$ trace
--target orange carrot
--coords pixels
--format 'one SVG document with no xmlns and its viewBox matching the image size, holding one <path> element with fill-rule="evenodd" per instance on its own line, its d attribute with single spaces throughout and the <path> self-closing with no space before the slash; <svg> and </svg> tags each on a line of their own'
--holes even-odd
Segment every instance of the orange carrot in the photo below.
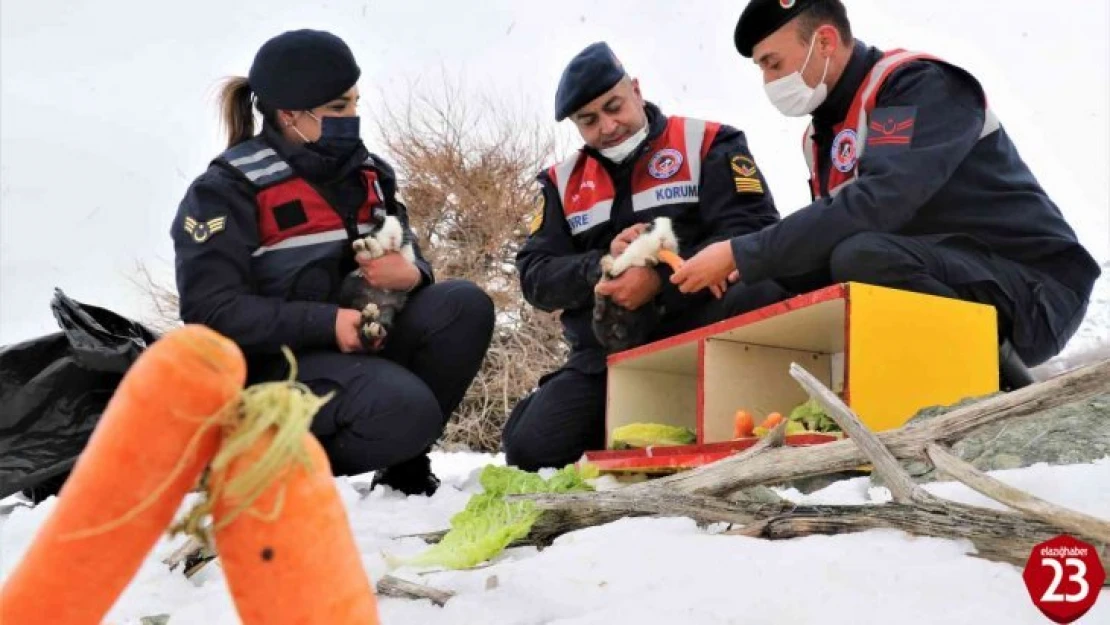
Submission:
<svg viewBox="0 0 1110 625">
<path fill-rule="evenodd" d="M 760 425 L 760 427 L 770 430 L 779 424 L 784 418 L 779 412 L 771 412 Z"/>
<path fill-rule="evenodd" d="M 678 271 L 684 264 L 684 260 L 677 254 L 667 249 L 661 249 L 658 253 L 659 260 L 669 265 L 674 271 Z"/>
<path fill-rule="evenodd" d="M 274 393 L 260 410 L 268 413 L 262 426 L 250 425 L 252 391 L 261 399 L 263 384 L 247 390 L 242 438 L 228 437 L 213 463 L 210 495 L 215 543 L 239 617 L 244 625 L 273 625 L 318 623 L 372 625 L 380 623 L 374 591 L 364 568 L 324 450 L 307 428 L 316 407 L 303 408 L 299 423 L 290 423 L 283 413 L 297 412 L 297 398 L 289 398 L 290 393 Z M 305 392 L 308 402 L 319 400 Z"/>
<path fill-rule="evenodd" d="M 219 422 L 227 417 L 245 383 L 246 369 L 243 356 L 236 344 L 201 325 L 188 325 L 168 332 L 140 355 L 122 379 L 45 522 L 38 531 L 30 547 L 0 590 L 0 624 L 15 625 L 47 623 L 54 625 L 98 625 L 131 580 L 215 452 L 220 440 Z"/>
<path fill-rule="evenodd" d="M 754 420 L 751 414 L 745 410 L 741 409 L 735 413 L 734 420 L 734 438 L 746 438 L 752 436 L 754 428 Z"/>
</svg>

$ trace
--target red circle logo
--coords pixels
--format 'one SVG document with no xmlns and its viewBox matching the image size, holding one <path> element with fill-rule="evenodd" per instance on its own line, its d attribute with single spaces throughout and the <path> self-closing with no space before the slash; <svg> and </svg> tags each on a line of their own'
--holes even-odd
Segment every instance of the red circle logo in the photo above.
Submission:
<svg viewBox="0 0 1110 625">
<path fill-rule="evenodd" d="M 682 153 L 675 149 L 671 148 L 666 148 L 655 153 L 651 158 L 648 165 L 648 170 L 650 175 L 657 179 L 666 179 L 675 175 L 681 168 L 683 161 Z"/>
<path fill-rule="evenodd" d="M 1096 548 L 1090 544 L 1067 535 L 1061 535 L 1034 546 L 1024 569 L 1023 578 L 1033 603 L 1043 614 L 1056 623 L 1064 624 L 1073 622 L 1087 613 L 1097 600 L 1106 576 Z"/>
<path fill-rule="evenodd" d="M 857 148 L 858 136 L 856 132 L 850 128 L 846 128 L 839 132 L 834 139 L 830 154 L 833 164 L 837 170 L 843 173 L 849 173 L 855 166 L 858 159 L 858 150 Z"/>
</svg>

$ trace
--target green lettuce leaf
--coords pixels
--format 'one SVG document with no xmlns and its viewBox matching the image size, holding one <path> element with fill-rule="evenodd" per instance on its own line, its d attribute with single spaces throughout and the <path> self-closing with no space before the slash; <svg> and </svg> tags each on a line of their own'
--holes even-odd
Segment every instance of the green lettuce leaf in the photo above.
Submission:
<svg viewBox="0 0 1110 625">
<path fill-rule="evenodd" d="M 612 435 L 614 449 L 645 448 L 651 446 L 674 446 L 691 444 L 696 441 L 696 433 L 688 427 L 651 423 L 632 423 L 614 429 Z"/>
<path fill-rule="evenodd" d="M 471 497 L 464 509 L 452 517 L 450 529 L 440 542 L 412 558 L 385 558 L 392 569 L 397 566 L 438 567 L 457 570 L 473 567 L 497 555 L 513 542 L 526 536 L 542 512 L 531 501 L 505 502 L 505 495 L 570 492 L 593 490 L 586 480 L 596 478 L 599 473 L 596 466 L 588 464 L 580 468 L 570 464 L 545 481 L 538 473 L 527 472 L 515 468 L 490 465 L 483 469 L 479 479 L 484 491 Z"/>
</svg>

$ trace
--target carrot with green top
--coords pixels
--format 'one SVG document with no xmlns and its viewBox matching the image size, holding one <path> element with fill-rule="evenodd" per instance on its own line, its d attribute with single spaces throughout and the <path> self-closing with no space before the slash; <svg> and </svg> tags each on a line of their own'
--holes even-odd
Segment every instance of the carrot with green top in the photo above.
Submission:
<svg viewBox="0 0 1110 625">
<path fill-rule="evenodd" d="M 166 333 L 137 358 L 120 382 L 50 512 L 26 552 L 0 590 L 0 624 L 99 625 L 171 521 L 186 493 L 195 486 L 203 469 L 219 448 L 221 423 L 227 419 L 237 403 L 246 378 L 244 355 L 232 341 L 201 325 L 187 325 Z"/>
</svg>

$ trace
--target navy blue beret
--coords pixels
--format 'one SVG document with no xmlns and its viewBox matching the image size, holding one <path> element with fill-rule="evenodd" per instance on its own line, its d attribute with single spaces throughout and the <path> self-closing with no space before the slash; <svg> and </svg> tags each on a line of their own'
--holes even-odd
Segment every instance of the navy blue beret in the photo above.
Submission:
<svg viewBox="0 0 1110 625">
<path fill-rule="evenodd" d="M 751 0 L 742 13 L 734 30 L 734 43 L 742 57 L 751 58 L 755 45 L 776 31 L 792 19 L 796 17 L 816 2 L 816 0 Z"/>
<path fill-rule="evenodd" d="M 575 56 L 564 70 L 558 86 L 555 101 L 556 121 L 561 121 L 580 108 L 610 89 L 626 76 L 626 72 L 614 53 L 605 42 L 596 42 L 587 47 Z"/>
<path fill-rule="evenodd" d="M 248 83 L 262 104 L 270 109 L 295 110 L 308 110 L 322 105 L 340 96 L 357 83 L 361 72 L 350 49 L 342 39 L 328 32 L 304 29 L 282 33 L 268 40 L 257 52 L 248 75 Z"/>
</svg>

